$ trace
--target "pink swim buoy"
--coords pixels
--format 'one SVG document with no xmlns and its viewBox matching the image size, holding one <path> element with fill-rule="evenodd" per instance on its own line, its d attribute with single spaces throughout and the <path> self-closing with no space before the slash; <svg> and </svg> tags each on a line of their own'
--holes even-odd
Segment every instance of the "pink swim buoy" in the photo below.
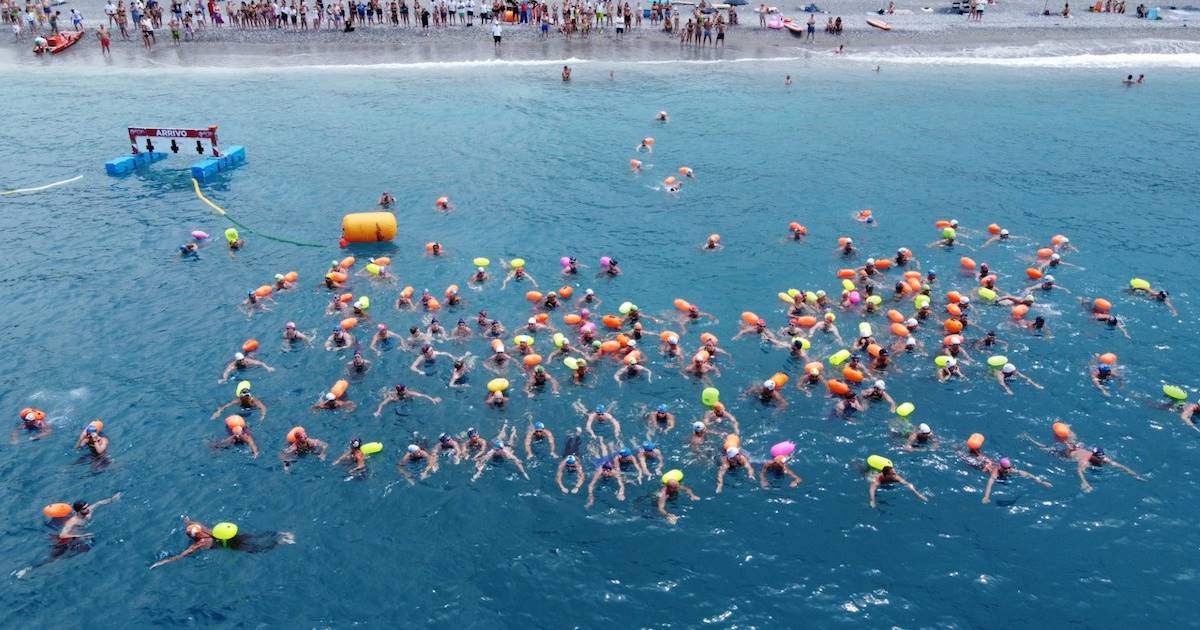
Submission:
<svg viewBox="0 0 1200 630">
<path fill-rule="evenodd" d="M 790 441 L 783 441 L 772 446 L 770 450 L 771 457 L 785 457 L 789 456 L 794 452 L 796 445 Z"/>
</svg>

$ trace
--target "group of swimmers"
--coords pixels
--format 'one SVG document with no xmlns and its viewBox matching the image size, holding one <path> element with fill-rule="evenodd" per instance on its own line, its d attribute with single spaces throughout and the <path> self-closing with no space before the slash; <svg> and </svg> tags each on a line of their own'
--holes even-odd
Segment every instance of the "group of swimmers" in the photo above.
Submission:
<svg viewBox="0 0 1200 630">
<path fill-rule="evenodd" d="M 531 400 L 611 377 L 618 385 L 677 376 L 706 386 L 686 442 L 689 459 L 714 465 L 714 494 L 722 494 L 728 475 L 743 475 L 765 489 L 778 481 L 795 488 L 803 479 L 790 465 L 797 445 L 785 441 L 770 447 L 770 457 L 756 461 L 741 441 L 742 428 L 713 385 L 730 353 L 712 332 L 719 319 L 679 297 L 671 315 L 646 312 L 631 302 L 620 303 L 616 314 L 599 315 L 604 300 L 593 288 L 574 295 L 586 266 L 573 256 L 561 257 L 557 290 L 545 291 L 520 258 L 500 262 L 504 273 L 493 276 L 488 259 L 477 259 L 463 283 L 483 295 L 484 288 L 526 285 L 531 316 L 511 330 L 483 309 L 448 328 L 438 318 L 473 307 L 453 284 L 439 297 L 407 287 L 396 293 L 390 309 L 419 316 L 404 336 L 374 319 L 370 297 L 349 293 L 352 284 L 378 294 L 399 281 L 389 270 L 390 259 L 374 258 L 359 272 L 353 256 L 331 262 L 320 283 L 330 298 L 324 315 L 340 321 L 324 339 L 287 321 L 280 334 L 284 349 L 302 351 L 317 346 L 350 360 L 340 364 L 351 379 L 371 371 L 376 362 L 405 366 L 420 379 L 443 373 L 446 391 L 460 391 L 485 382 L 482 402 L 504 416 L 514 388 L 508 378 L 523 378 L 522 393 Z M 970 377 L 963 367 L 977 364 L 970 351 L 992 355 L 982 362 L 1001 390 L 1011 395 L 1016 383 L 1042 388 L 1000 353 L 1009 347 L 992 329 L 968 342 L 964 335 L 995 306 L 1009 306 L 1013 323 L 1036 336 L 1050 337 L 1044 317 L 1024 321 L 1037 304 L 1033 293 L 1069 292 L 1049 272 L 1075 267 L 1064 258 L 1076 249 L 1061 235 L 1040 251 L 1025 274 L 1034 282 L 1008 295 L 998 287 L 999 276 L 986 264 L 962 257 L 962 275 L 979 282 L 971 291 L 949 291 L 941 305 L 949 316 L 939 323 L 932 304 L 939 274 L 921 270 L 914 254 L 903 247 L 891 258 L 871 258 L 837 272 L 843 288 L 836 298 L 821 290 L 780 292 L 786 324 L 774 329 L 755 313 L 743 312 L 731 342 L 754 339 L 764 351 L 784 354 L 799 369 L 742 387 L 741 397 L 781 413 L 788 407 L 788 382 L 807 399 L 824 390 L 831 401 L 830 418 L 851 418 L 880 405 L 899 420 L 891 424 L 903 452 L 936 451 L 943 440 L 925 423 L 911 424 L 912 403 L 897 403 L 885 378 L 900 371 L 899 363 L 927 355 L 920 337 L 939 324 L 946 332 L 928 375 L 943 382 Z M 663 449 L 677 422 L 668 402 L 631 415 L 645 428 L 645 439 L 624 438 L 614 402 L 588 407 L 579 399 L 573 404 L 579 426 L 559 438 L 543 419 L 530 419 L 523 429 L 506 421 L 490 441 L 474 428 L 455 434 L 440 432 L 433 440 L 414 434 L 397 461 L 398 472 L 412 485 L 437 473 L 444 463 L 470 465 L 473 482 L 492 469 L 505 467 L 529 480 L 528 461 L 540 458 L 555 460 L 555 485 L 563 494 L 576 494 L 587 484 L 585 510 L 595 503 L 599 487 L 612 487 L 617 501 L 625 500 L 626 484 L 658 479 L 657 512 L 672 525 L 681 517 L 669 507 L 683 497 L 695 501 L 702 495 L 683 482 L 683 470 L 668 463 L 680 455 Z M 264 427 L 269 409 L 246 380 L 239 380 L 232 399 L 215 409 L 212 419 L 223 419 L 225 436 L 211 445 L 218 448 L 245 446 L 253 458 L 260 452 L 250 421 Z M 290 534 L 241 535 L 227 522 L 211 527 L 185 518 L 185 532 L 193 542 L 183 553 L 155 562 L 154 568 L 217 545 L 258 551 L 294 540 Z M 1142 479 L 1098 446 L 1084 446 L 1064 422 L 1052 426 L 1058 448 L 1028 440 L 1074 463 L 1082 491 L 1092 491 L 1086 472 L 1107 465 Z M 995 483 L 1023 477 L 1049 488 L 1051 481 L 1016 467 L 1010 458 L 984 454 L 982 434 L 971 434 L 959 452 L 962 461 L 988 477 L 982 500 L 990 503 Z M 861 468 L 868 487 L 868 504 L 875 508 L 880 487 L 903 486 L 922 502 L 929 499 L 885 457 L 872 454 Z M 297 425 L 286 432 L 279 458 L 285 472 L 309 457 L 325 462 L 330 445 Z M 82 532 L 93 510 L 105 502 L 47 505 L 47 514 L 62 520 L 57 544 L 65 549 L 91 535 Z M 361 479 L 384 445 L 353 437 L 332 463 Z M 299 286 L 297 274 L 277 274 L 275 284 L 250 291 L 242 307 L 250 318 L 270 310 L 268 303 Z M 378 418 L 389 405 L 441 404 L 440 398 L 398 382 L 383 393 L 372 414 Z M 259 343 L 250 339 L 221 370 L 219 384 L 253 370 L 276 371 L 256 355 Z M 341 379 L 313 403 L 312 411 L 354 413 L 358 405 L 347 397 L 348 380 Z M 101 419 L 86 424 L 75 444 L 98 461 L 107 459 L 108 442 Z M 23 432 L 40 441 L 53 433 L 45 410 L 22 408 L 13 441 Z M 1089 369 L 1092 384 L 1105 396 L 1119 380 L 1115 355 L 1105 352 Z M 938 223 L 942 236 L 929 247 L 975 250 L 960 239 L 965 230 L 953 220 Z M 1129 336 L 1107 299 L 1083 302 L 1091 317 Z M 1130 289 L 1175 311 L 1166 291 L 1135 280 Z M 977 251 L 1022 239 L 995 224 Z M 837 326 L 838 314 L 860 317 L 857 337 L 847 345 Z M 624 274 L 617 260 L 604 255 L 595 278 L 612 281 Z M 809 352 L 820 338 L 845 347 L 819 360 L 810 360 Z M 860 256 L 853 238 L 842 237 L 833 256 L 848 261 Z M 894 342 L 876 336 L 869 320 L 886 317 Z M 450 352 L 438 348 L 470 344 L 482 337 L 486 352 Z M 792 222 L 784 240 L 803 244 L 808 228 Z M 714 255 L 725 247 L 715 233 L 697 247 Z M 1200 405 L 1182 405 L 1179 416 L 1193 428 Z M 854 215 L 867 230 L 879 225 L 870 210 Z M 231 251 L 246 245 L 236 233 L 227 236 Z M 700 330 L 695 348 L 684 349 L 684 337 Z M 425 252 L 435 257 L 445 254 L 439 243 L 429 243 Z M 360 340 L 354 332 L 373 324 L 373 332 Z M 825 373 L 827 363 L 841 370 L 841 379 Z M 391 358 L 401 352 L 414 355 L 398 364 Z M 441 198 L 437 208 L 450 211 L 449 199 Z M 181 253 L 194 256 L 200 245 L 193 244 Z M 381 205 L 396 201 L 385 192 Z"/>
</svg>

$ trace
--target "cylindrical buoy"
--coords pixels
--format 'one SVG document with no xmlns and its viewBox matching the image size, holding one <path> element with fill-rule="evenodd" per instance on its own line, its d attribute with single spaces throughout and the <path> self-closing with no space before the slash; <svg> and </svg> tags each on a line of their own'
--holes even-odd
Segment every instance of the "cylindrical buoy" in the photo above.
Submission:
<svg viewBox="0 0 1200 630">
<path fill-rule="evenodd" d="M 343 239 L 351 243 L 389 241 L 395 237 L 397 230 L 396 216 L 390 212 L 367 212 L 365 213 L 353 213 L 345 215 L 342 222 Z"/>
</svg>

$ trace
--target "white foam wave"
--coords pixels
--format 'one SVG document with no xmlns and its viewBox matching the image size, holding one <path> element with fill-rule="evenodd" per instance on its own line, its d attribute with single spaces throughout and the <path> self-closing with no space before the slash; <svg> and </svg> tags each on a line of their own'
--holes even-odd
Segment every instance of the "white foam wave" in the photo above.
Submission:
<svg viewBox="0 0 1200 630">
<path fill-rule="evenodd" d="M 870 52 L 852 55 L 854 59 L 874 63 L 962 66 L 991 66 L 1021 68 L 1096 68 L 1100 69 L 1161 67 L 1178 68 L 1200 68 L 1200 42 L 1181 40 L 1136 40 L 1117 44 L 1098 42 L 1078 44 L 1045 43 L 1022 47 L 986 47 L 962 50 L 955 53 L 902 50 Z"/>
</svg>

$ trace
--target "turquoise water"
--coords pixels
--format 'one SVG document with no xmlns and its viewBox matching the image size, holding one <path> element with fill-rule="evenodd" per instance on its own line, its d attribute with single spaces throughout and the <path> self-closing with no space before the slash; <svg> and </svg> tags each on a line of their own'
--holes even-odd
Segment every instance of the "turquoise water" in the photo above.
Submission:
<svg viewBox="0 0 1200 630">
<path fill-rule="evenodd" d="M 1190 286 L 1199 85 L 1194 71 L 1158 70 L 1142 88 L 1121 89 L 1111 71 L 902 68 L 744 64 L 642 65 L 579 64 L 572 84 L 560 83 L 555 65 L 447 69 L 24 76 L 9 78 L 10 92 L 45 106 L 11 109 L 0 132 L 0 188 L 32 186 L 84 174 L 78 183 L 34 195 L 0 197 L 0 257 L 8 305 L 0 311 L 5 418 L 31 403 L 47 410 L 57 431 L 46 441 L 3 448 L 0 554 L 9 573 L 45 559 L 49 546 L 40 506 L 125 492 L 125 499 L 96 513 L 92 551 L 6 579 L 0 626 L 43 625 L 85 614 L 104 625 L 373 625 L 390 624 L 576 626 L 831 626 L 1160 625 L 1174 621 L 1195 590 L 1196 434 L 1156 406 L 1163 381 L 1194 387 L 1196 305 Z M 357 412 L 319 415 L 307 410 L 348 360 L 317 348 L 284 354 L 277 339 L 285 320 L 327 335 L 326 292 L 315 285 L 336 248 L 342 213 L 370 208 L 382 189 L 396 194 L 401 235 L 390 245 L 352 250 L 360 257 L 388 253 L 401 283 L 435 292 L 467 280 L 474 256 L 524 257 L 543 288 L 559 286 L 557 258 L 574 254 L 588 267 L 575 286 L 595 288 L 608 313 L 626 299 L 663 318 L 681 296 L 721 318 L 713 330 L 731 353 L 716 384 L 742 425 L 744 445 L 759 459 L 777 440 L 795 440 L 801 487 L 763 489 L 735 477 L 714 497 L 714 465 L 687 452 L 686 424 L 700 416 L 699 385 L 674 375 L 651 350 L 655 381 L 614 385 L 608 365 L 587 389 L 564 384 L 561 397 L 515 398 L 504 413 L 482 406 L 482 376 L 458 393 L 408 371 L 411 355 L 387 354 L 349 391 Z M 1063 232 L 1081 250 L 1056 277 L 1074 293 L 1041 298 L 1054 339 L 1036 339 L 1008 324 L 1007 310 L 975 305 L 975 321 L 1012 343 L 1006 354 L 1047 390 L 1018 386 L 1009 398 L 975 365 L 967 382 L 937 383 L 928 359 L 904 360 L 888 389 L 941 435 L 945 446 L 935 453 L 904 453 L 879 407 L 852 422 L 828 419 L 831 402 L 788 389 L 789 408 L 777 415 L 735 393 L 790 365 L 784 352 L 732 339 L 740 311 L 754 310 L 779 327 L 786 320 L 775 294 L 790 287 L 836 290 L 835 237 L 852 235 L 866 257 L 906 246 L 939 274 L 938 292 L 973 285 L 956 273 L 959 253 L 932 249 L 934 219 L 959 218 L 976 249 L 993 221 L 1030 240 L 967 253 L 1002 273 L 1000 287 L 1016 292 L 1034 248 Z M 630 485 L 625 503 L 600 488 L 594 508 L 555 489 L 551 461 L 530 464 L 531 482 L 497 469 L 471 484 L 468 466 L 450 466 L 410 488 L 394 468 L 413 430 L 427 437 L 537 418 L 560 435 L 583 422 L 570 403 L 616 402 L 627 435 L 642 435 L 637 410 L 666 401 L 682 425 L 659 443 L 704 500 L 672 508 L 684 517 L 672 528 L 655 514 L 651 485 Z M 126 125 L 199 126 L 219 123 L 223 144 L 245 144 L 250 163 L 204 188 L 211 198 L 253 229 L 325 247 L 301 248 L 247 235 L 248 247 L 233 257 L 217 246 L 183 262 L 175 250 L 195 228 L 218 234 L 228 225 L 194 198 L 182 156 L 120 180 L 104 176 L 101 162 L 124 153 Z M 270 414 L 255 430 L 264 456 L 206 448 L 224 433 L 208 414 L 233 396 L 217 379 L 230 354 L 252 336 L 276 373 L 248 373 Z M 178 516 L 238 522 L 243 531 L 291 530 L 299 544 L 256 555 L 213 551 L 149 572 L 151 562 L 187 547 Z M 363 481 L 309 459 L 285 476 L 274 457 L 288 428 L 300 423 L 338 453 L 352 436 L 387 444 Z M 1107 470 L 1090 476 L 1095 492 L 1081 494 L 1072 466 L 1016 438 L 1024 431 L 1048 442 L 1050 421 L 1060 418 L 1148 480 Z M 957 460 L 953 447 L 977 430 L 989 436 L 985 449 L 1052 481 L 1051 490 L 1024 481 L 998 487 L 992 506 L 979 504 L 985 477 Z M 870 511 L 857 467 L 871 452 L 887 455 L 931 500 L 924 505 L 902 490 L 882 491 L 879 510 Z M 493 284 L 466 297 L 465 318 L 482 306 L 512 329 L 530 314 L 523 287 Z M 279 297 L 272 312 L 249 319 L 236 309 L 245 292 L 290 269 L 300 272 L 302 288 Z M 105 419 L 113 464 L 96 472 L 70 450 L 77 430 L 97 415 Z M 1119 354 L 1128 383 L 1104 399 L 1086 379 L 1089 357 L 1105 350 Z M 371 417 L 380 390 L 397 380 L 445 400 Z M 401 333 L 421 316 L 391 309 L 396 291 L 355 279 L 351 290 L 374 297 L 374 317 Z M 1075 297 L 1109 297 L 1130 328 L 1131 341 L 1088 320 Z M 1121 291 L 1133 274 L 1170 289 L 1181 316 Z M 676 196 L 655 189 L 656 182 L 685 163 L 698 175 Z M 626 166 L 645 134 L 658 140 L 640 178 Z M 618 258 L 626 274 L 613 281 L 591 278 L 602 255 Z M 811 230 L 802 245 L 784 240 L 792 219 Z M 880 226 L 869 230 L 850 217 L 872 207 Z M 727 248 L 704 254 L 697 246 L 715 231 Z M 442 241 L 449 255 L 426 258 L 422 243 Z M 432 200 L 450 194 L 457 210 L 439 215 Z M 841 331 L 852 337 L 858 316 L 842 314 Z M 920 336 L 932 350 L 942 333 L 931 329 Z M 839 349 L 820 337 L 813 357 Z M 480 338 L 450 352 L 487 350 Z M 672 113 L 669 125 L 651 122 L 660 108 Z"/>
</svg>

